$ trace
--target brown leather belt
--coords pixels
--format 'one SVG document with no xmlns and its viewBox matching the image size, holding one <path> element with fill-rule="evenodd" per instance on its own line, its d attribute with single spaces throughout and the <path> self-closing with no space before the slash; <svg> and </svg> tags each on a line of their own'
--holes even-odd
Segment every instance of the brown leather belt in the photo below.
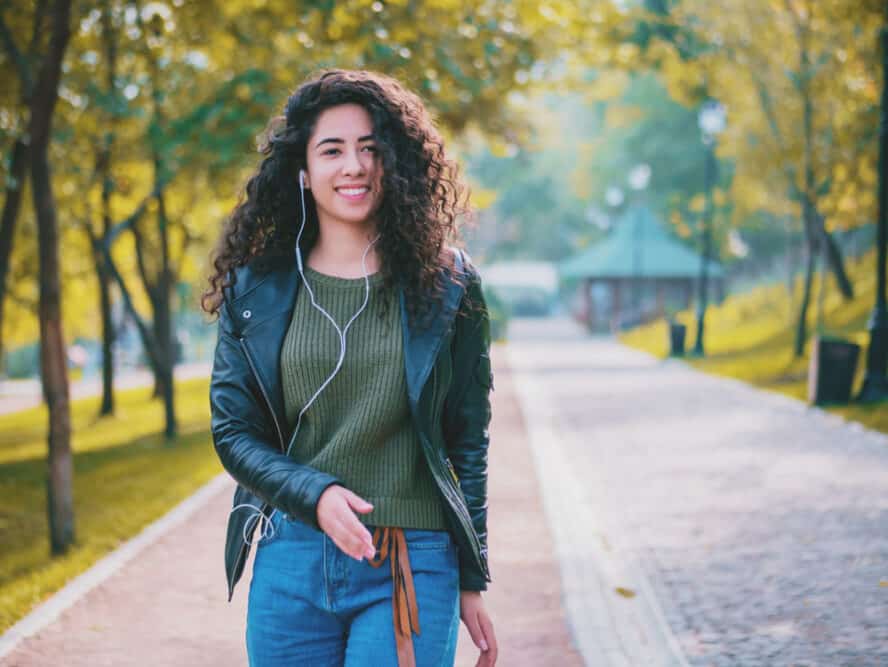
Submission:
<svg viewBox="0 0 888 667">
<path fill-rule="evenodd" d="M 376 557 L 367 561 L 372 566 L 378 568 L 389 555 L 390 557 L 393 586 L 393 617 L 399 667 L 415 667 L 415 657 L 411 632 L 420 635 L 418 609 L 406 541 L 403 529 L 396 527 L 375 527 L 373 541 L 377 551 Z"/>
</svg>

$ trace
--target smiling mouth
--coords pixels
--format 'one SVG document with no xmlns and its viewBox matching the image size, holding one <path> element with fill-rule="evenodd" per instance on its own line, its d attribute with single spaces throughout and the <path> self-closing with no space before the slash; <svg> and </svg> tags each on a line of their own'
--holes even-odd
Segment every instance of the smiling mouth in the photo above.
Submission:
<svg viewBox="0 0 888 667">
<path fill-rule="evenodd" d="M 347 187 L 335 188 L 338 193 L 347 197 L 354 198 L 360 197 L 369 192 L 369 187 L 363 186 L 358 187 Z"/>
</svg>

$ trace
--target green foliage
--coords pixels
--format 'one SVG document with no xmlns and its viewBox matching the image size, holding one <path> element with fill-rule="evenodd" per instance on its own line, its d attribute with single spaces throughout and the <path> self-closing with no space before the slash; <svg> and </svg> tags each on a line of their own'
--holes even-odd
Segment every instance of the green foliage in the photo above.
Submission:
<svg viewBox="0 0 888 667">
<path fill-rule="evenodd" d="M 488 311 L 490 323 L 490 329 L 491 341 L 501 341 L 506 340 L 509 320 L 509 312 L 502 300 L 494 290 L 490 289 L 484 286 L 484 296 Z"/>
<path fill-rule="evenodd" d="M 32 377 L 39 373 L 40 364 L 39 355 L 39 343 L 33 343 L 10 350 L 4 354 L 3 363 L 1 367 L 9 378 L 17 379 Z"/>
<path fill-rule="evenodd" d="M 155 188 L 162 189 L 163 202 L 151 200 L 135 229 L 142 251 L 137 263 L 133 240 L 124 235 L 115 242 L 114 259 L 132 292 L 137 311 L 147 320 L 150 302 L 167 256 L 173 280 L 200 281 L 205 273 L 207 255 L 223 220 L 235 204 L 247 174 L 257 165 L 256 139 L 271 117 L 280 114 L 287 95 L 310 73 L 325 67 L 375 69 L 393 75 L 420 93 L 449 135 L 471 127 L 499 137 L 515 132 L 522 124 L 503 103 L 510 91 L 530 87 L 529 69 L 541 59 L 554 59 L 563 47 L 582 39 L 584 2 L 554 0 L 542 8 L 535 3 L 479 3 L 472 0 L 438 0 L 422 3 L 351 0 L 305 3 L 256 3 L 239 0 L 136 4 L 114 1 L 79 5 L 54 117 L 53 182 L 62 235 L 64 332 L 68 338 L 91 331 L 99 319 L 96 281 L 87 231 L 101 238 L 106 213 L 113 224 L 130 218 Z M 36 340 L 36 251 L 31 224 L 19 224 L 14 244 L 10 280 L 16 299 L 6 298 L 3 341 L 9 346 Z M 0 135 L 6 152 L 26 126 L 19 73 L 7 43 L 0 46 L 0 73 L 9 84 L 0 91 Z M 39 5 L 15 3 L 1 17 L 18 51 L 26 52 L 28 35 L 47 36 L 32 24 Z M 0 158 L 0 184 L 8 178 L 8 154 Z M 30 198 L 25 196 L 20 217 L 26 222 L 32 215 Z M 109 186 L 110 203 L 102 201 L 102 186 Z M 107 181 L 102 176 L 100 165 L 111 165 Z"/>
<path fill-rule="evenodd" d="M 523 147 L 512 146 L 512 154 L 501 155 L 489 150 L 472 152 L 469 159 L 469 173 L 475 182 L 496 193 L 496 199 L 486 212 L 481 225 L 497 228 L 493 243 L 483 249 L 485 261 L 517 258 L 562 260 L 602 237 L 601 222 L 614 222 L 628 206 L 642 202 L 670 223 L 678 236 L 687 239 L 697 236 L 705 181 L 706 150 L 698 128 L 696 111 L 676 103 L 656 77 L 647 72 L 626 75 L 620 85 L 601 100 L 593 92 L 588 99 L 579 94 L 535 96 L 529 103 L 533 136 Z M 730 186 L 734 168 L 729 160 L 720 165 L 714 218 L 716 253 L 723 260 L 730 260 L 726 241 L 732 204 L 723 194 Z M 650 167 L 650 181 L 642 192 L 633 191 L 628 181 L 631 171 L 642 164 Z M 602 71 L 590 71 L 589 89 L 602 91 L 610 84 Z M 622 191 L 622 204 L 608 204 L 606 194 L 612 187 Z"/>
</svg>

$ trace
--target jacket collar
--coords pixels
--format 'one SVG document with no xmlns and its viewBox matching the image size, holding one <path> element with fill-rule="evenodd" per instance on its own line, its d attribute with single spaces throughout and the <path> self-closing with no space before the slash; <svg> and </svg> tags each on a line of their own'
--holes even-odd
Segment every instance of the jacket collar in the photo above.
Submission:
<svg viewBox="0 0 888 667">
<path fill-rule="evenodd" d="M 265 389 L 279 423 L 283 427 L 286 423 L 279 358 L 282 344 L 290 323 L 301 279 L 295 264 L 288 264 L 258 276 L 248 269 L 239 274 L 236 292 L 229 304 L 229 313 L 235 328 L 248 350 L 254 369 Z M 447 279 L 443 297 L 429 314 L 422 327 L 409 322 L 403 288 L 397 288 L 402 327 L 406 381 L 410 406 L 415 412 L 421 392 L 458 309 L 464 290 L 464 286 Z M 456 270 L 462 272 L 462 255 L 456 252 Z"/>
</svg>

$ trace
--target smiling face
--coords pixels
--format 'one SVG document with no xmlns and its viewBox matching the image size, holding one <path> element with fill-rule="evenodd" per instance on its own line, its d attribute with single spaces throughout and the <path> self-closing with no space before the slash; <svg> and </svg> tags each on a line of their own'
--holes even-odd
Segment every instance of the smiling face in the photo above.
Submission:
<svg viewBox="0 0 888 667">
<path fill-rule="evenodd" d="M 306 188 L 310 188 L 316 205 L 319 223 L 322 227 L 331 224 L 373 225 L 375 214 L 382 200 L 382 165 L 374 137 L 372 121 L 369 114 L 362 106 L 355 104 L 344 104 L 327 109 L 318 116 L 307 146 Z"/>
</svg>

